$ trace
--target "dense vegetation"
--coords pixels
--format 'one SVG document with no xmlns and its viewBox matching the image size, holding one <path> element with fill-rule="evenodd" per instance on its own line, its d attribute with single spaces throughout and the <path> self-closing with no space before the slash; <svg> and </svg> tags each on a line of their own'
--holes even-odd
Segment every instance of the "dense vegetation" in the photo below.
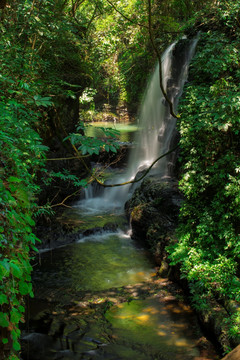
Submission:
<svg viewBox="0 0 240 360">
<path fill-rule="evenodd" d="M 226 307 L 229 317 L 225 320 L 228 327 L 228 337 L 239 343 L 240 335 L 239 329 L 240 321 L 240 315 L 238 309 L 240 298 L 239 262 L 240 252 L 240 237 L 239 233 L 240 215 L 240 145 L 239 139 L 240 125 L 240 74 L 239 67 L 240 59 L 239 55 L 240 45 L 240 6 L 238 1 L 232 1 L 231 6 L 222 1 L 214 11 L 204 15 L 204 24 L 198 28 L 204 31 L 200 36 L 196 54 L 191 64 L 189 80 L 180 108 L 181 118 L 179 125 L 181 136 L 182 160 L 183 172 L 180 187 L 185 196 L 186 200 L 181 210 L 179 233 L 179 241 L 171 250 L 171 259 L 174 264 L 180 263 L 182 278 L 188 279 L 193 305 L 198 309 L 208 311 L 211 304 L 210 299 L 214 298 Z M 200 22 L 198 16 L 194 24 L 196 30 Z"/>
<path fill-rule="evenodd" d="M 100 149 L 115 151 L 114 143 L 93 142 L 83 135 L 83 126 L 64 116 L 64 106 L 70 102 L 79 105 L 80 98 L 81 121 L 98 115 L 106 105 L 122 106 L 135 109 L 143 91 L 147 76 L 156 59 L 149 37 L 148 22 L 148 1 L 138 0 L 112 2 L 108 0 L 82 1 L 54 0 L 0 0 L 0 137 L 1 155 L 0 162 L 0 359 L 18 359 L 19 343 L 19 322 L 24 320 L 24 307 L 23 296 L 32 295 L 30 258 L 34 254 L 37 239 L 33 232 L 37 214 L 46 211 L 47 207 L 38 208 L 39 178 L 44 178 L 51 184 L 51 175 L 73 181 L 76 188 L 87 183 L 66 171 L 60 174 L 54 174 L 45 169 L 46 155 L 54 135 L 60 143 L 66 138 L 74 140 L 72 155 L 80 157 L 85 154 L 98 153 Z M 185 28 L 186 32 L 195 32 L 200 24 L 202 31 L 197 54 L 191 69 L 192 74 L 181 109 L 180 131 L 182 136 L 184 167 L 181 186 L 187 200 L 182 210 L 182 224 L 179 230 L 180 241 L 172 251 L 172 262 L 181 264 L 183 276 L 190 280 L 192 296 L 196 306 L 204 306 L 206 297 L 212 294 L 222 299 L 239 299 L 239 283 L 236 274 L 239 255 L 239 162 L 239 143 L 238 139 L 239 123 L 239 5 L 237 1 L 219 3 L 212 1 L 168 0 L 152 3 L 152 31 L 158 48 L 162 51 L 171 40 L 183 32 L 182 25 L 188 20 L 192 24 Z M 236 337 L 238 320 L 233 313 L 230 335 Z M 76 126 L 79 132 L 77 136 L 69 135 Z M 203 7 L 204 11 L 193 18 L 194 14 Z"/>
<path fill-rule="evenodd" d="M 61 141 L 69 134 L 64 127 L 73 130 L 74 119 L 68 118 L 68 124 L 63 115 L 64 106 L 68 101 L 80 98 L 80 103 L 84 111 L 84 103 L 88 104 L 88 111 L 95 108 L 92 95 L 97 93 L 103 103 L 128 101 L 139 96 L 138 88 L 143 86 L 149 68 L 153 62 L 146 29 L 136 27 L 136 22 L 146 21 L 146 12 L 142 11 L 141 4 L 146 10 L 146 5 L 141 2 L 120 2 L 118 12 L 109 1 L 96 1 L 10 0 L 0 2 L 0 56 L 1 62 L 0 85 L 0 144 L 1 148 L 0 211 L 0 332 L 0 357 L 15 359 L 20 348 L 19 339 L 19 322 L 24 320 L 24 307 L 23 296 L 28 295 L 33 296 L 31 282 L 31 270 L 30 259 L 35 249 L 36 237 L 32 231 L 37 213 L 46 212 L 48 207 L 38 208 L 37 201 L 40 189 L 37 180 L 42 177 L 50 184 L 52 173 L 44 169 L 47 148 L 46 144 L 51 146 L 51 139 L 57 135 L 57 141 Z M 73 153 L 79 148 L 77 154 L 97 152 L 103 147 L 103 143 L 93 143 L 83 136 L 79 127 L 81 143 L 75 146 Z M 72 180 L 77 187 L 85 183 L 68 172 L 52 174 L 68 181 Z M 115 152 L 115 147 L 110 143 L 106 150 Z M 128 19 L 132 13 L 136 14 L 133 20 Z M 132 77 L 137 79 L 134 84 Z M 127 14 L 124 18 L 121 13 Z"/>
</svg>

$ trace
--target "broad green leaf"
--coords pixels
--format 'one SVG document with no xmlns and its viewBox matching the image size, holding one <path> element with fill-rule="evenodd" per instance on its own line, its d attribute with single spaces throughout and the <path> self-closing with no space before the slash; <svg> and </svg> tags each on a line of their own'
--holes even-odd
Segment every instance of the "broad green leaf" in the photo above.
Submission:
<svg viewBox="0 0 240 360">
<path fill-rule="evenodd" d="M 24 313 L 25 311 L 25 309 L 21 304 L 18 308 L 21 313 Z"/>
<path fill-rule="evenodd" d="M 23 180 L 13 176 L 10 176 L 7 180 L 8 180 L 8 182 L 19 183 Z"/>
<path fill-rule="evenodd" d="M 9 322 L 8 317 L 6 313 L 0 312 L 0 326 L 3 327 L 7 327 L 9 326 Z"/>
<path fill-rule="evenodd" d="M 16 324 L 18 324 L 22 316 L 22 313 L 16 309 L 14 307 L 10 312 L 10 319 L 11 323 Z"/>
<path fill-rule="evenodd" d="M 23 281 L 20 281 L 19 284 L 19 290 L 21 295 L 26 295 L 32 290 L 32 286 L 31 283 L 27 283 Z"/>
<path fill-rule="evenodd" d="M 7 296 L 4 294 L 0 294 L 0 305 L 1 305 L 5 303 L 7 304 L 8 302 Z"/>
<path fill-rule="evenodd" d="M 22 269 L 17 265 L 13 262 L 10 261 L 9 265 L 10 264 L 11 271 L 14 276 L 20 279 L 22 275 Z"/>
<path fill-rule="evenodd" d="M 10 265 L 8 261 L 8 259 L 3 259 L 5 260 L 1 260 L 0 263 L 0 279 L 9 275 L 10 269 Z"/>
<path fill-rule="evenodd" d="M 21 348 L 20 343 L 19 342 L 15 340 L 14 342 L 13 340 L 13 348 L 15 351 L 19 351 Z"/>
<path fill-rule="evenodd" d="M 111 151 L 115 153 L 117 153 L 117 151 L 115 147 L 111 145 L 110 148 Z"/>
</svg>

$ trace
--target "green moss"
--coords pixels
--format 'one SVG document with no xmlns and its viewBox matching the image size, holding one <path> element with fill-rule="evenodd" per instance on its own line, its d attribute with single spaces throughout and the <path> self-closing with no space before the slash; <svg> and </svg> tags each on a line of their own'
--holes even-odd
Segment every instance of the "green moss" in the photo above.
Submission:
<svg viewBox="0 0 240 360">
<path fill-rule="evenodd" d="M 131 217 L 133 221 L 140 221 L 143 215 L 144 204 L 140 204 L 140 205 L 134 207 L 131 213 Z"/>
</svg>

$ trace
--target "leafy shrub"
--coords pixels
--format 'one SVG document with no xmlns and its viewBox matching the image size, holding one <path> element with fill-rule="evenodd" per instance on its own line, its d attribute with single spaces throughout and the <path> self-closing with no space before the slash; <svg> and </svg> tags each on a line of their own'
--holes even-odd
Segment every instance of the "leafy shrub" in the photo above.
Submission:
<svg viewBox="0 0 240 360">
<path fill-rule="evenodd" d="M 170 248 L 170 257 L 173 264 L 179 263 L 181 267 L 182 277 L 188 279 L 192 296 L 193 303 L 196 308 L 204 309 L 207 304 L 208 297 L 212 296 L 223 302 L 233 300 L 240 302 L 240 281 L 237 275 L 239 271 L 240 243 L 239 227 L 240 219 L 240 179 L 239 175 L 240 167 L 239 131 L 240 105 L 239 38 L 239 30 L 235 28 L 235 38 L 230 37 L 229 32 L 214 30 L 210 28 L 208 32 L 202 34 L 198 45 L 197 52 L 190 69 L 190 81 L 185 90 L 185 95 L 180 104 L 181 120 L 179 124 L 179 128 L 181 135 L 182 161 L 182 178 L 180 182 L 180 187 L 184 194 L 186 199 L 181 211 L 179 229 L 178 227 L 179 242 Z M 231 316 L 229 322 L 229 335 L 239 336 L 234 329 L 239 325 L 239 317 Z M 229 21 L 227 16 L 227 26 L 229 26 Z"/>
</svg>

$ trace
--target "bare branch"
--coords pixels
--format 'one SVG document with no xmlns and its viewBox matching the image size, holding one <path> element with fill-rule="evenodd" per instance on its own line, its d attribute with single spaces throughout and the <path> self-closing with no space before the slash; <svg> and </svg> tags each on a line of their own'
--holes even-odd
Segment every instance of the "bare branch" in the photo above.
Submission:
<svg viewBox="0 0 240 360">
<path fill-rule="evenodd" d="M 62 202 L 52 205 L 49 205 L 53 208 L 54 207 L 60 206 L 64 206 L 68 208 L 72 208 L 72 207 L 65 204 L 66 201 L 70 198 L 78 194 L 81 190 L 79 188 L 77 191 L 69 195 L 62 200 Z"/>
</svg>

